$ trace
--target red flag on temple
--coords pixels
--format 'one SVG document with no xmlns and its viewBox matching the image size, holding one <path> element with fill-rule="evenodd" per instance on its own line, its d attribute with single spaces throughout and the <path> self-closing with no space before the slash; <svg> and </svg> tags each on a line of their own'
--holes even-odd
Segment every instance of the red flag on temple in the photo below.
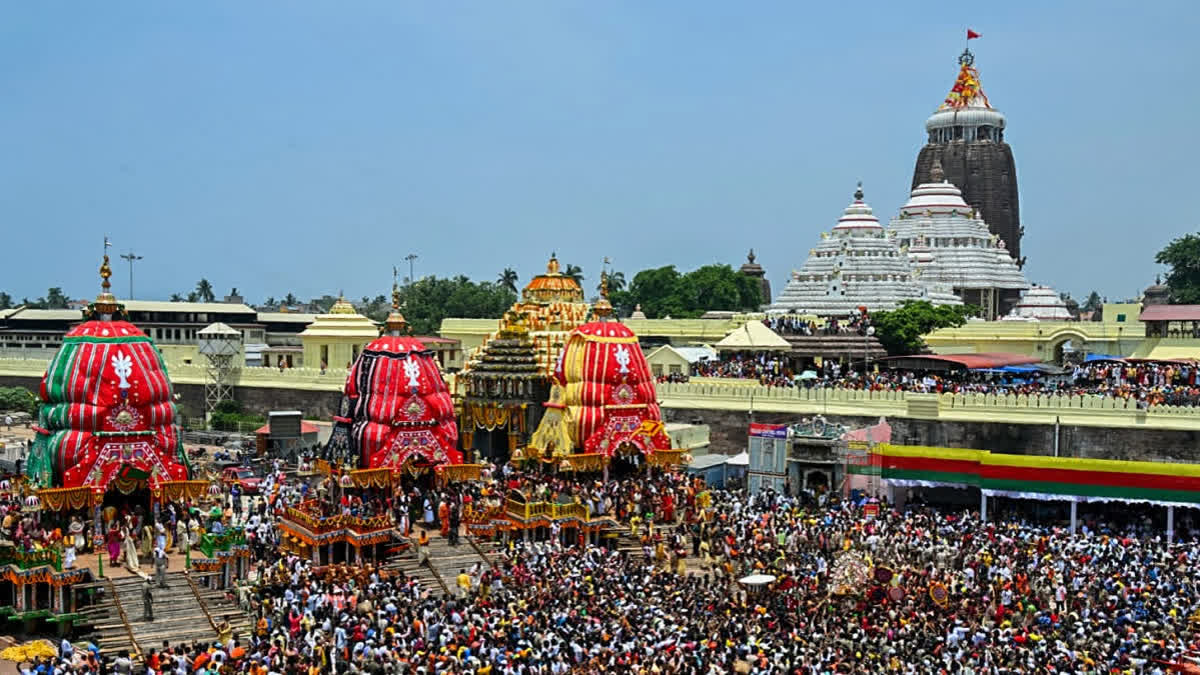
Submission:
<svg viewBox="0 0 1200 675">
<path fill-rule="evenodd" d="M 967 38 L 968 40 L 982 37 L 980 36 L 982 35 L 970 29 L 967 29 Z"/>
</svg>

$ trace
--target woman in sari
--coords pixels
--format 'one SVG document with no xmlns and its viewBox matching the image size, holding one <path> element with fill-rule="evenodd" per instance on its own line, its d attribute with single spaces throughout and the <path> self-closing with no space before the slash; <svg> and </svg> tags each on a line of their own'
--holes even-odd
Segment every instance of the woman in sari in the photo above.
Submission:
<svg viewBox="0 0 1200 675">
<path fill-rule="evenodd" d="M 113 521 L 106 535 L 106 546 L 109 556 L 111 566 L 116 566 L 121 550 L 122 533 L 118 530 L 117 524 Z"/>
<path fill-rule="evenodd" d="M 123 551 L 124 553 L 126 566 L 132 571 L 137 571 L 140 569 L 138 549 L 136 539 L 132 531 L 126 528 L 122 530 Z"/>
</svg>

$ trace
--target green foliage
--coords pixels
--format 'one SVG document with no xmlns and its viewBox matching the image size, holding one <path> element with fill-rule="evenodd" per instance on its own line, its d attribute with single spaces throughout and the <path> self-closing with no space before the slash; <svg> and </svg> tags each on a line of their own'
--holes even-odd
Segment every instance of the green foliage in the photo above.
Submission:
<svg viewBox="0 0 1200 675">
<path fill-rule="evenodd" d="M 443 319 L 448 317 L 463 318 L 500 318 L 516 300 L 516 293 L 496 283 L 484 282 L 474 282 L 462 275 L 452 278 L 425 277 L 400 289 L 402 311 L 413 333 L 419 335 L 437 335 Z"/>
<path fill-rule="evenodd" d="M 199 301 L 206 302 L 212 302 L 215 300 L 215 296 L 212 285 L 206 278 L 201 278 L 196 285 L 195 294 Z"/>
<path fill-rule="evenodd" d="M 11 295 L 6 292 L 0 292 L 0 309 L 8 309 L 12 307 L 12 299 Z"/>
<path fill-rule="evenodd" d="M 34 393 L 22 387 L 0 387 L 0 411 L 26 412 L 34 416 L 37 411 L 38 401 Z"/>
<path fill-rule="evenodd" d="M 260 426 L 266 422 L 266 417 L 245 413 L 242 404 L 235 400 L 226 400 L 218 403 L 211 417 L 211 425 L 213 429 L 225 431 L 240 431 L 252 426 Z"/>
<path fill-rule="evenodd" d="M 1087 297 L 1084 304 L 1081 308 L 1081 311 L 1086 312 L 1094 312 L 1102 309 L 1102 303 L 1101 296 L 1093 289 Z"/>
<path fill-rule="evenodd" d="M 177 293 L 170 294 L 169 301 L 172 302 L 183 302 L 184 298 L 181 294 Z"/>
<path fill-rule="evenodd" d="M 568 264 L 563 266 L 563 275 L 572 278 L 582 286 L 583 280 L 583 272 L 581 267 L 574 265 Z"/>
<path fill-rule="evenodd" d="M 1170 290 L 1170 302 L 1181 304 L 1200 304 L 1200 234 L 1188 234 L 1172 241 L 1155 255 L 1155 262 L 1171 268 L 1166 279 L 1166 284 Z"/>
<path fill-rule="evenodd" d="M 933 306 L 929 301 L 906 301 L 898 308 L 891 311 L 882 311 L 871 315 L 871 322 L 875 329 L 875 336 L 890 355 L 905 355 L 919 353 L 925 345 L 921 337 L 939 328 L 962 326 L 968 318 L 979 314 L 979 308 L 971 305 L 954 306 L 950 305 Z"/>
<path fill-rule="evenodd" d="M 50 287 L 46 295 L 36 300 L 31 300 L 27 298 L 23 299 L 22 304 L 31 309 L 67 309 L 69 300 L 61 287 Z M 7 298 L 7 293 L 3 295 Z"/>
<path fill-rule="evenodd" d="M 612 294 L 609 299 L 625 314 L 639 303 L 648 318 L 695 318 L 708 311 L 756 311 L 760 301 L 760 292 L 757 280 L 737 272 L 730 265 L 715 264 L 703 266 L 687 274 L 680 274 L 673 265 L 641 271 L 634 276 L 627 292 Z"/>
<path fill-rule="evenodd" d="M 510 267 L 506 267 L 500 274 L 497 280 L 497 284 L 507 289 L 515 295 L 518 291 L 517 284 L 519 277 L 516 271 Z"/>
</svg>

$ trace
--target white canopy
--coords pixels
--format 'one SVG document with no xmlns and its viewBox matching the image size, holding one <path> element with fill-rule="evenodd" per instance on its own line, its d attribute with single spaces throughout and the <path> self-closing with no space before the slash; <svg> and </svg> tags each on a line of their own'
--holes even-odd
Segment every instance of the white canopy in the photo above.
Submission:
<svg viewBox="0 0 1200 675">
<path fill-rule="evenodd" d="M 777 334 L 760 321 L 751 320 L 731 332 L 715 345 L 716 349 L 720 351 L 788 351 L 792 348 L 788 341 Z"/>
<path fill-rule="evenodd" d="M 753 574 L 740 579 L 739 578 L 739 583 L 749 586 L 762 586 L 776 581 L 776 577 L 773 575 L 761 574 Z"/>
</svg>

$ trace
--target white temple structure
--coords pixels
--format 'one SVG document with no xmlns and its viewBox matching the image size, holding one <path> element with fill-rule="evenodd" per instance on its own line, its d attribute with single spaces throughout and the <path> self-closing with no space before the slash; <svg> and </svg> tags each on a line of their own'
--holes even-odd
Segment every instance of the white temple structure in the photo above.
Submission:
<svg viewBox="0 0 1200 675">
<path fill-rule="evenodd" d="M 1065 302 L 1054 289 L 1046 286 L 1033 285 L 1023 296 L 1019 302 L 1003 320 L 1008 321 L 1065 321 L 1073 318 Z"/>
<path fill-rule="evenodd" d="M 822 233 L 820 241 L 801 268 L 792 272 L 792 277 L 775 301 L 766 310 L 772 313 L 806 314 L 824 317 L 844 317 L 859 313 L 859 307 L 866 307 L 869 312 L 894 309 L 906 300 L 926 300 L 936 304 L 962 305 L 962 300 L 947 287 L 925 284 L 894 240 L 888 238 L 871 208 L 864 202 L 861 182 L 851 203 L 830 233 Z"/>
<path fill-rule="evenodd" d="M 990 232 L 982 216 L 966 203 L 959 188 L 945 180 L 940 162 L 935 159 L 930 174 L 930 181 L 913 189 L 909 200 L 889 224 L 888 233 L 907 254 L 915 269 L 920 271 L 922 281 L 948 286 L 965 302 L 981 307 L 984 319 L 993 320 L 1004 312 L 1000 305 L 1003 292 L 1028 289 L 1030 285 L 1002 240 Z"/>
</svg>

